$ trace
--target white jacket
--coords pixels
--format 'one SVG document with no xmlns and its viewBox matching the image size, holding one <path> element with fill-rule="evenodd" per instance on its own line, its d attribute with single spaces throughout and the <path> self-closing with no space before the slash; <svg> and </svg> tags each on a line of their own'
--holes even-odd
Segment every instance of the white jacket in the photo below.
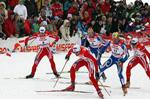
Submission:
<svg viewBox="0 0 150 99">
<path fill-rule="evenodd" d="M 14 13 L 16 13 L 21 17 L 19 18 L 24 18 L 22 19 L 26 20 L 28 15 L 27 14 L 27 10 L 26 6 L 22 4 L 23 5 L 17 4 L 19 5 L 16 5 L 14 9 Z"/>
</svg>

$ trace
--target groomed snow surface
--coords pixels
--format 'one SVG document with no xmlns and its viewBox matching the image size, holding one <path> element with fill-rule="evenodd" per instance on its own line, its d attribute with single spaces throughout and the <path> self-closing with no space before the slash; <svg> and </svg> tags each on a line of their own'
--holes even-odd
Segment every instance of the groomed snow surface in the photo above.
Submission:
<svg viewBox="0 0 150 99">
<path fill-rule="evenodd" d="M 26 75 L 30 74 L 31 70 L 36 54 L 35 52 L 27 53 L 22 53 L 16 52 L 18 53 L 13 53 L 11 57 L 5 56 L 4 54 L 0 56 L 0 99 L 99 99 L 99 98 L 93 86 L 91 85 L 82 85 L 76 84 L 76 89 L 74 90 L 81 91 L 79 90 L 84 91 L 92 92 L 94 93 L 90 93 L 60 92 L 35 92 L 38 91 L 48 90 L 59 89 L 63 89 L 70 85 L 71 84 L 63 84 L 66 82 L 70 82 L 70 74 L 68 73 L 64 73 L 60 75 L 63 77 L 69 78 L 67 79 L 59 79 L 59 80 L 55 88 L 53 88 L 54 85 L 56 81 L 55 76 L 52 74 L 46 74 L 52 72 L 51 67 L 50 65 L 47 57 L 44 57 L 41 61 L 37 69 L 36 76 L 32 79 L 23 79 Z M 111 95 L 109 97 L 105 90 L 101 87 L 105 99 L 149 99 L 150 95 L 150 80 L 146 75 L 146 74 L 141 66 L 139 65 L 132 69 L 131 84 L 132 88 L 128 90 L 128 94 L 124 97 L 123 95 L 120 82 L 117 74 L 117 70 L 115 65 L 114 64 L 111 68 L 107 69 L 105 73 L 106 73 L 107 79 L 104 83 L 101 79 L 101 81 L 104 85 L 108 85 L 112 87 L 110 88 L 106 87 L 106 88 Z M 59 71 L 60 72 L 65 62 L 64 56 L 65 58 L 66 53 L 60 53 L 58 54 L 54 54 L 54 60 L 56 64 L 58 72 Z M 88 73 L 77 73 L 76 76 L 76 82 L 84 82 L 82 83 L 89 81 Z M 72 64 L 77 58 L 75 55 L 72 55 L 64 70 L 64 71 L 68 71 L 70 68 Z M 102 63 L 106 61 L 110 54 L 103 54 Z M 123 72 L 125 77 L 125 75 L 126 67 L 128 62 L 127 61 L 124 65 L 124 70 Z M 85 67 L 79 69 L 79 71 L 83 71 L 83 72 L 87 71 Z M 126 81 L 126 76 L 125 79 Z"/>
</svg>

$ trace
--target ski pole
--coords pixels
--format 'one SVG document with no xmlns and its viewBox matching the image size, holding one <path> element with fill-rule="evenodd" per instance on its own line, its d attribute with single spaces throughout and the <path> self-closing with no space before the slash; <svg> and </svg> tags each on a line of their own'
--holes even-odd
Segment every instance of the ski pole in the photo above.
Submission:
<svg viewBox="0 0 150 99">
<path fill-rule="evenodd" d="M 61 75 L 65 67 L 67 62 L 69 61 L 67 59 L 60 73 L 60 75 Z M 58 77 L 53 87 L 54 89 L 60 77 Z"/>
<path fill-rule="evenodd" d="M 106 88 L 105 87 L 99 79 L 99 81 L 100 83 L 108 95 L 110 96 L 110 94 Z"/>
</svg>

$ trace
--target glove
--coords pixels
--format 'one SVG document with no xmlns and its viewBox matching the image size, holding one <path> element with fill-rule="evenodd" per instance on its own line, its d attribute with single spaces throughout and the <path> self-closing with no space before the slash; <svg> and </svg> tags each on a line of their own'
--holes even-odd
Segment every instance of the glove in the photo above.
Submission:
<svg viewBox="0 0 150 99">
<path fill-rule="evenodd" d="M 99 72 L 96 72 L 95 75 L 97 81 L 98 81 L 100 77 Z"/>
<path fill-rule="evenodd" d="M 67 55 L 65 57 L 66 60 L 69 60 L 70 57 Z"/>
</svg>

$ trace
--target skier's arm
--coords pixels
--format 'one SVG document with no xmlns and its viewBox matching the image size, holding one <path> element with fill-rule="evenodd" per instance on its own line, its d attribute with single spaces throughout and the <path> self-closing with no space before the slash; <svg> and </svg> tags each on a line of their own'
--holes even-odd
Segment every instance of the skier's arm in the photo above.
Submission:
<svg viewBox="0 0 150 99">
<path fill-rule="evenodd" d="M 57 41 L 58 43 L 59 37 L 59 36 L 55 36 L 55 38 L 53 39 L 55 39 L 52 43 L 51 45 L 54 46 L 52 45 L 56 44 Z"/>
<path fill-rule="evenodd" d="M 101 36 L 98 36 L 98 39 L 103 45 L 106 41 L 104 39 L 103 40 Z"/>
<path fill-rule="evenodd" d="M 24 42 L 27 47 L 27 45 L 29 40 L 35 39 L 37 36 L 38 35 L 34 35 L 31 37 L 27 37 Z"/>
<path fill-rule="evenodd" d="M 125 44 L 122 44 L 122 47 L 124 51 L 124 53 L 123 57 L 118 60 L 121 62 L 125 62 L 129 57 L 129 53 Z"/>
<path fill-rule="evenodd" d="M 146 55 L 149 59 L 150 61 L 150 54 L 147 49 L 146 49 L 143 45 L 142 50 Z"/>
<path fill-rule="evenodd" d="M 66 60 L 70 60 L 69 59 L 73 51 L 73 49 L 70 49 L 65 57 Z"/>
<path fill-rule="evenodd" d="M 106 41 L 104 45 L 100 48 L 99 49 L 98 48 L 99 52 L 100 55 L 104 53 L 110 45 L 111 42 L 110 41 Z"/>
</svg>

